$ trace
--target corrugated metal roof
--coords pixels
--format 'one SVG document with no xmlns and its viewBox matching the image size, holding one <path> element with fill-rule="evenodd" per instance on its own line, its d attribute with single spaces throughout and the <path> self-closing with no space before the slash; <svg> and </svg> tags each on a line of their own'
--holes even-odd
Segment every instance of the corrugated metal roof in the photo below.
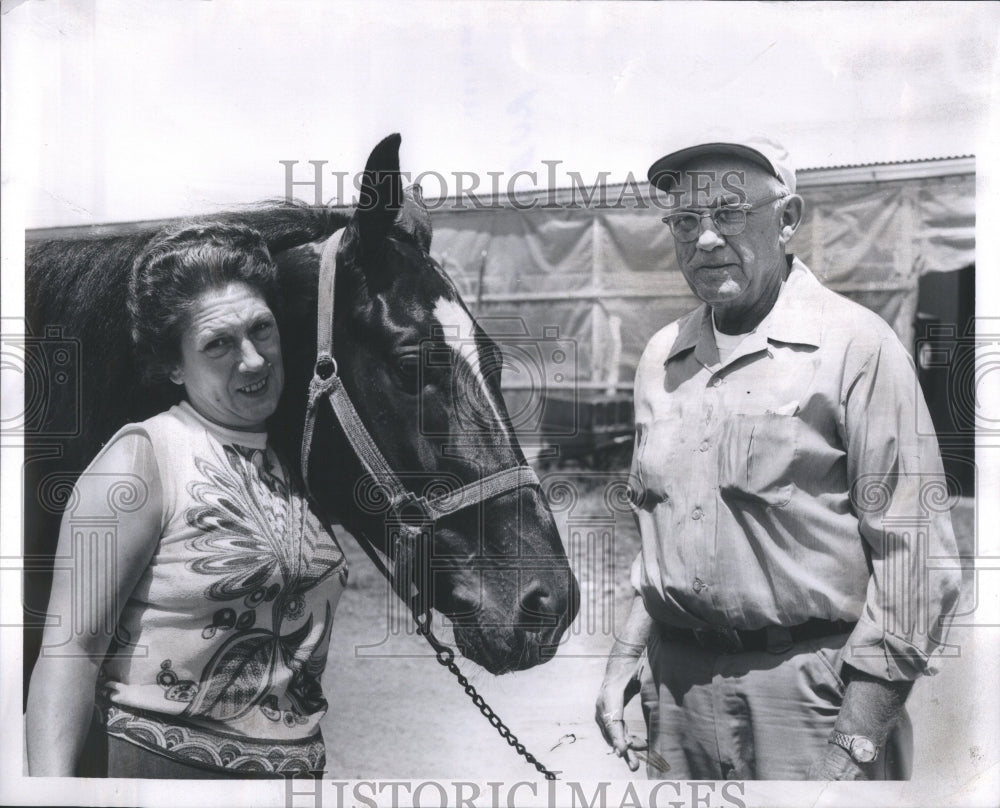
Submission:
<svg viewBox="0 0 1000 808">
<path fill-rule="evenodd" d="M 799 188 L 866 182 L 931 179 L 959 175 L 973 175 L 975 171 L 975 155 L 962 155 L 951 157 L 940 157 L 888 162 L 879 162 L 798 169 L 797 174 L 797 182 Z"/>
<path fill-rule="evenodd" d="M 880 161 L 865 163 L 840 164 L 799 168 L 796 172 L 804 172 L 876 167 L 889 166 L 898 166 L 940 162 L 944 161 L 967 160 L 974 159 L 976 155 L 969 154 L 956 155 L 892 161 Z"/>
</svg>

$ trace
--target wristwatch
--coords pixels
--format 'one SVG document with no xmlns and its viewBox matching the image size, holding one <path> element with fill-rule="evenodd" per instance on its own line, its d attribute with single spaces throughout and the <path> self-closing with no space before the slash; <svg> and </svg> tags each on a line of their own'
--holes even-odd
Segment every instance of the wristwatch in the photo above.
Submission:
<svg viewBox="0 0 1000 808">
<path fill-rule="evenodd" d="M 870 763 L 876 759 L 878 754 L 878 747 L 872 739 L 862 735 L 849 735 L 835 730 L 827 741 L 846 750 L 854 761 L 860 764 Z"/>
</svg>

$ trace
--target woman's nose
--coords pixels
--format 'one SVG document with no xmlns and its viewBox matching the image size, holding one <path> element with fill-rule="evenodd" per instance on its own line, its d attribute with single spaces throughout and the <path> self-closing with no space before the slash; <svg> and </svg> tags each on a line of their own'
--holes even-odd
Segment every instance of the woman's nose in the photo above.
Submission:
<svg viewBox="0 0 1000 808">
<path fill-rule="evenodd" d="M 267 362 L 265 358 L 260 354 L 252 340 L 246 339 L 242 341 L 241 350 L 241 358 L 240 367 L 241 371 L 250 373 L 260 371 L 266 366 Z"/>
</svg>

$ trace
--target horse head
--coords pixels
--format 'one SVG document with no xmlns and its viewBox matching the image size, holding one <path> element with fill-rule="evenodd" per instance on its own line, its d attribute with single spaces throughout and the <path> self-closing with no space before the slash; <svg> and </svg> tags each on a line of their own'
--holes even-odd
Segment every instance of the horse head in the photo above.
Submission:
<svg viewBox="0 0 1000 808">
<path fill-rule="evenodd" d="M 426 512 L 408 515 L 392 508 L 382 480 L 365 468 L 328 407 L 319 406 L 308 464 L 308 481 L 316 499 L 361 541 L 370 543 L 409 579 L 396 582 L 401 595 L 411 590 L 453 622 L 456 643 L 465 655 L 494 673 L 527 668 L 549 658 L 578 610 L 579 592 L 548 504 L 527 467 L 499 388 L 504 358 L 497 344 L 476 324 L 454 284 L 429 253 L 432 233 L 430 218 L 417 186 L 403 190 L 399 167 L 399 135 L 391 135 L 373 149 L 365 171 L 358 204 L 336 247 L 335 304 L 332 319 L 334 367 L 359 419 L 398 480 L 419 503 L 424 497 L 446 502 L 449 492 L 474 490 L 479 481 L 522 472 L 517 483 L 481 493 L 475 502 L 429 519 Z M 397 542 L 401 532 L 421 536 L 419 550 Z"/>
</svg>

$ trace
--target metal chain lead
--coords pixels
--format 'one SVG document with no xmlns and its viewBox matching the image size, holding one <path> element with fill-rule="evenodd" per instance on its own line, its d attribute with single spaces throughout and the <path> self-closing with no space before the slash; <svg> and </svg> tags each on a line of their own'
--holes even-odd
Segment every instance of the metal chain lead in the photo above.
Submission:
<svg viewBox="0 0 1000 808">
<path fill-rule="evenodd" d="M 431 632 L 429 612 L 421 615 L 414 612 L 418 633 L 425 637 L 436 653 L 436 660 L 451 672 L 474 704 L 505 741 L 520 755 L 540 772 L 548 780 L 556 780 L 558 775 L 545 767 L 532 753 L 531 754 L 488 704 L 472 683 L 462 673 L 455 661 L 454 651 L 435 637 Z"/>
</svg>

